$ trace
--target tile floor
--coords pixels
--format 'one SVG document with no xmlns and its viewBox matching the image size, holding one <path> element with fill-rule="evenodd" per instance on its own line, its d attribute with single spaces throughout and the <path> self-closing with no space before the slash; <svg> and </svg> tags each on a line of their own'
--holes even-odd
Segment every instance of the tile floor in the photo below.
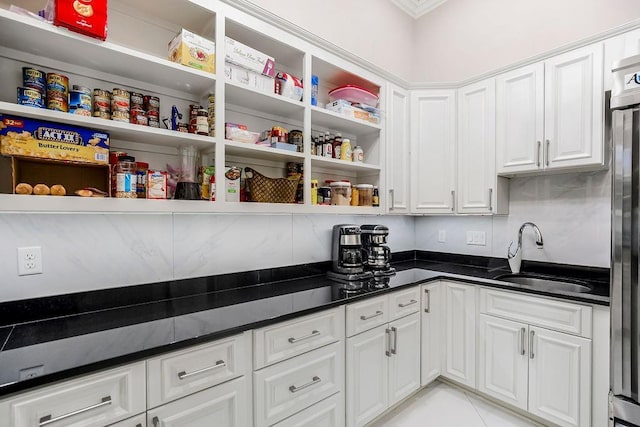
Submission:
<svg viewBox="0 0 640 427">
<path fill-rule="evenodd" d="M 540 425 L 481 399 L 473 394 L 451 386 L 445 383 L 436 381 L 385 416 L 374 423 L 369 427 L 509 427 L 536 427 Z"/>
</svg>

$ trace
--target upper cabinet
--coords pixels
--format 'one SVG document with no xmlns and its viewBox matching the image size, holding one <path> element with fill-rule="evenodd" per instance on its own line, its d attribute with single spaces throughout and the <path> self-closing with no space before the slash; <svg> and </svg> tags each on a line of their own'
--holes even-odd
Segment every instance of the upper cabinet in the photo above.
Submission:
<svg viewBox="0 0 640 427">
<path fill-rule="evenodd" d="M 603 69 L 603 43 L 597 43 L 552 57 L 544 61 L 497 76 L 496 156 L 498 173 L 506 175 L 547 170 L 568 170 L 601 168 L 605 166 L 606 158 L 603 129 L 604 113 Z"/>
<path fill-rule="evenodd" d="M 411 149 L 410 144 L 410 103 L 409 92 L 395 85 L 389 84 L 387 88 L 387 113 L 386 130 L 388 137 L 386 160 L 387 168 L 387 187 L 388 195 L 386 204 L 388 213 L 409 213 L 410 187 L 411 177 L 409 163 Z"/>
</svg>

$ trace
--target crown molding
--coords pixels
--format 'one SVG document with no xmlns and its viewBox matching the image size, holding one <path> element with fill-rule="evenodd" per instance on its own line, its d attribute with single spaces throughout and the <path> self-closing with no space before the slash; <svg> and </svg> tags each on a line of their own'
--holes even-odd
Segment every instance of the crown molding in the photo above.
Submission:
<svg viewBox="0 0 640 427">
<path fill-rule="evenodd" d="M 393 3 L 413 18 L 417 19 L 441 5 L 448 0 L 391 0 Z"/>
</svg>

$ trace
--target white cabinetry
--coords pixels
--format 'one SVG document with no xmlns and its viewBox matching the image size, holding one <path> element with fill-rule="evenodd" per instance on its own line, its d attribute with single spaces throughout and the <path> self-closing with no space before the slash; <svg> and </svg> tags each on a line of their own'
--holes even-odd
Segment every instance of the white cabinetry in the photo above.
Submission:
<svg viewBox="0 0 640 427">
<path fill-rule="evenodd" d="M 468 285 L 449 281 L 441 281 L 444 295 L 445 319 L 444 325 L 445 333 L 444 341 L 446 353 L 441 373 L 445 377 L 473 388 L 476 387 L 475 359 L 476 351 L 476 320 L 475 299 L 476 286 Z"/>
<path fill-rule="evenodd" d="M 441 373 L 444 350 L 443 343 L 444 316 L 443 303 L 443 285 L 439 282 L 422 285 L 421 332 L 421 385 L 425 386 L 437 378 Z"/>
<path fill-rule="evenodd" d="M 410 171 L 416 171 L 416 169 L 410 169 L 410 118 L 409 111 L 410 103 L 409 92 L 393 84 L 387 84 L 387 100 L 388 106 L 387 111 L 386 130 L 388 141 L 386 153 L 386 176 L 388 193 L 387 204 L 387 213 L 409 213 L 410 207 L 410 188 L 411 176 Z"/>
<path fill-rule="evenodd" d="M 143 413 L 136 416 L 108 426 L 109 427 L 147 427 L 146 418 L 146 413 Z"/>
<path fill-rule="evenodd" d="M 562 426 L 591 426 L 591 307 L 487 289 L 480 289 L 479 341 L 478 386 L 479 391 Z M 571 328 L 578 336 L 563 332 Z"/>
<path fill-rule="evenodd" d="M 456 90 L 421 90 L 411 92 L 411 169 L 414 183 L 411 187 L 411 213 L 437 214 L 455 213 L 456 165 Z"/>
<path fill-rule="evenodd" d="M 603 127 L 603 43 L 597 43 L 552 57 L 544 61 L 497 76 L 497 169 L 499 174 L 512 174 L 545 170 L 603 167 L 606 161 Z"/>
</svg>

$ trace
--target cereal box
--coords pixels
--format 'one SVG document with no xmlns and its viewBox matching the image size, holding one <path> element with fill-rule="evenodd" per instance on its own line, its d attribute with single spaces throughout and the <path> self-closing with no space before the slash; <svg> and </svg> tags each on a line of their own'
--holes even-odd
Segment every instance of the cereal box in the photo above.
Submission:
<svg viewBox="0 0 640 427">
<path fill-rule="evenodd" d="M 179 63 L 207 72 L 215 73 L 215 43 L 187 30 L 182 29 L 169 44 L 169 53 L 168 60 Z"/>
<path fill-rule="evenodd" d="M 109 156 L 109 146 L 110 142 L 108 133 L 80 127 L 0 114 L 0 154 L 8 156 L 19 156 L 100 164 L 108 164 Z"/>
<path fill-rule="evenodd" d="M 107 34 L 107 23 L 108 15 L 107 0 L 55 0 L 55 8 L 54 25 L 65 27 L 76 32 L 103 40 L 106 40 Z"/>
</svg>

